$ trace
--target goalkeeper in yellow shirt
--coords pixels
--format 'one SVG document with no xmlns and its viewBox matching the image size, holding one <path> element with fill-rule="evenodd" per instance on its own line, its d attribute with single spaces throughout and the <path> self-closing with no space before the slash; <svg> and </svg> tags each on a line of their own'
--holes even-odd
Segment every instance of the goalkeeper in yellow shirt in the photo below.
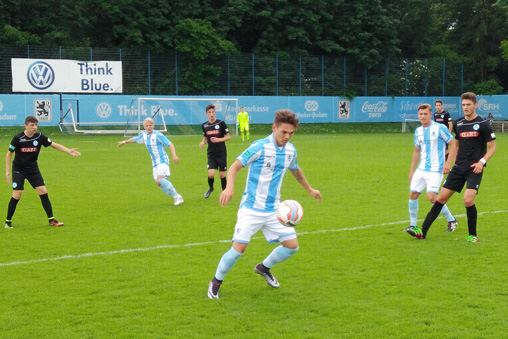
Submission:
<svg viewBox="0 0 508 339">
<path fill-rule="evenodd" d="M 249 117 L 248 113 L 244 110 L 244 107 L 241 107 L 239 112 L 237 116 L 237 124 L 241 133 L 242 138 L 242 142 L 245 141 L 245 137 L 246 135 L 247 141 L 250 141 L 249 124 Z"/>
</svg>

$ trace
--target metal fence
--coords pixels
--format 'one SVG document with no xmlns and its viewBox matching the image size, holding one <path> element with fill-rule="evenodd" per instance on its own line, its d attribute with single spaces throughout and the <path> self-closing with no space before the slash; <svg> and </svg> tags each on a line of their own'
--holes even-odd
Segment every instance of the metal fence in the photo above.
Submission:
<svg viewBox="0 0 508 339">
<path fill-rule="evenodd" d="M 157 95 L 280 96 L 456 96 L 471 89 L 473 82 L 468 79 L 464 64 L 440 59 L 422 59 L 390 58 L 373 67 L 368 68 L 354 62 L 343 56 L 287 56 L 252 54 L 234 54 L 210 60 L 204 60 L 199 64 L 174 51 L 162 53 L 156 53 L 144 50 L 113 48 L 90 48 L 34 46 L 0 46 L 0 94 L 12 94 L 11 58 L 56 59 L 68 59 L 85 61 L 102 60 L 122 61 L 124 94 L 143 95 Z M 196 75 L 203 80 L 196 86 Z M 201 73 L 196 73 L 198 68 L 202 69 Z"/>
</svg>

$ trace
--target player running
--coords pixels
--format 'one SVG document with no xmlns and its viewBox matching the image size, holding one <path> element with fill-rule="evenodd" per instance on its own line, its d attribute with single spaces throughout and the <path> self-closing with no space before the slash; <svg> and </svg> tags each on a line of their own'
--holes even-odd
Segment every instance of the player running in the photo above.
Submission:
<svg viewBox="0 0 508 339">
<path fill-rule="evenodd" d="M 146 118 L 143 122 L 144 132 L 137 136 L 118 142 L 118 146 L 120 147 L 127 143 L 135 143 L 139 144 L 144 143 L 146 146 L 151 158 L 153 167 L 153 176 L 159 188 L 166 194 L 174 198 L 174 206 L 181 205 L 184 201 L 181 195 L 176 190 L 173 185 L 168 179 L 170 175 L 169 158 L 164 147 L 169 147 L 172 154 L 172 158 L 175 163 L 179 163 L 179 159 L 176 154 L 175 148 L 173 144 L 168 138 L 158 131 L 154 131 L 154 121 L 150 118 Z"/>
<path fill-rule="evenodd" d="M 27 116 L 24 125 L 25 130 L 19 134 L 15 135 L 10 144 L 6 157 L 6 182 L 11 185 L 11 160 L 12 162 L 12 182 L 13 193 L 8 205 L 7 217 L 4 226 L 8 229 L 12 229 L 12 219 L 19 201 L 23 192 L 25 179 L 36 189 L 48 218 L 49 225 L 59 227 L 65 224 L 56 220 L 53 215 L 52 205 L 49 199 L 44 180 L 38 166 L 37 160 L 42 146 L 46 147 L 50 146 L 60 151 L 75 156 L 81 155 L 76 148 L 70 149 L 54 142 L 38 131 L 38 120 L 33 116 Z M 14 152 L 15 154 L 14 160 L 11 159 Z"/>
</svg>

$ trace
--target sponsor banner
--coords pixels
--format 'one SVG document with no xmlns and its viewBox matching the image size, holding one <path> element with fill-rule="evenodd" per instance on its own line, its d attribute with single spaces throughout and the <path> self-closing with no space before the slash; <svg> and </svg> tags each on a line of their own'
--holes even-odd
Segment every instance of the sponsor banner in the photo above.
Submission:
<svg viewBox="0 0 508 339">
<path fill-rule="evenodd" d="M 12 92 L 24 92 L 71 93 L 100 93 L 105 94 L 118 93 L 122 93 L 122 61 L 83 61 L 52 59 L 23 59 L 11 58 L 12 88 Z"/>
<path fill-rule="evenodd" d="M 77 120 L 81 122 L 104 124 L 112 123 L 119 124 L 126 122 L 131 108 L 135 116 L 140 115 L 140 120 L 152 116 L 159 108 L 168 125 L 198 125 L 206 121 L 205 107 L 209 104 L 216 104 L 217 118 L 226 121 L 232 131 L 236 121 L 236 108 L 233 102 L 227 103 L 227 97 L 218 97 L 209 101 L 195 101 L 190 106 L 188 101 L 164 101 L 150 100 L 139 106 L 131 107 L 132 100 L 140 97 L 131 95 L 86 95 L 80 94 L 62 95 L 62 108 L 60 108 L 60 95 L 40 93 L 42 94 L 18 94 L 0 95 L 0 126 L 22 126 L 27 115 L 35 115 L 39 120 L 41 125 L 58 126 L 61 114 L 65 115 L 71 106 Z M 276 110 L 287 108 L 295 112 L 301 123 L 343 123 L 366 122 L 402 122 L 404 118 L 417 119 L 417 108 L 422 103 L 430 103 L 434 108 L 434 99 L 440 99 L 449 111 L 454 121 L 463 115 L 459 111 L 460 107 L 460 97 L 448 97 L 444 98 L 432 97 L 357 97 L 351 100 L 339 97 L 293 97 L 237 96 L 239 107 L 244 106 L 250 117 L 250 124 L 272 124 Z M 491 112 L 496 120 L 508 120 L 508 96 L 479 96 L 476 113 L 484 118 Z"/>
</svg>

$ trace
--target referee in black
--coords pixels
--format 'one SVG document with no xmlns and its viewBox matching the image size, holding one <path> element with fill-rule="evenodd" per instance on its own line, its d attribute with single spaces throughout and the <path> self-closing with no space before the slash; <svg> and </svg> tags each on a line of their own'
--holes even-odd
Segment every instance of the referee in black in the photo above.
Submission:
<svg viewBox="0 0 508 339">
<path fill-rule="evenodd" d="M 226 188 L 227 181 L 226 177 L 227 165 L 227 151 L 225 142 L 231 139 L 228 128 L 225 122 L 216 118 L 215 106 L 211 104 L 206 106 L 206 113 L 208 120 L 202 124 L 203 138 L 199 145 L 201 149 L 208 143 L 207 155 L 208 181 L 209 189 L 204 193 L 204 198 L 208 198 L 214 189 L 214 182 L 215 170 L 218 169 L 220 175 L 222 191 Z"/>
<path fill-rule="evenodd" d="M 12 182 L 13 193 L 8 205 L 7 217 L 4 226 L 8 229 L 12 229 L 12 218 L 23 191 L 25 179 L 36 189 L 44 209 L 47 215 L 50 226 L 63 226 L 64 224 L 56 220 L 53 215 L 52 206 L 48 196 L 47 190 L 37 162 L 38 156 L 42 146 L 46 147 L 50 146 L 58 150 L 69 154 L 73 156 L 78 156 L 82 154 L 75 149 L 69 149 L 64 146 L 51 141 L 48 137 L 37 131 L 38 127 L 38 120 L 33 116 L 28 116 L 25 120 L 24 131 L 14 136 L 10 144 L 6 157 L 6 180 L 9 185 Z M 12 163 L 12 181 L 11 178 L 11 161 Z M 12 162 L 12 156 L 15 152 L 14 160 Z"/>
<path fill-rule="evenodd" d="M 462 110 L 464 111 L 464 116 L 455 122 L 453 126 L 455 137 L 458 141 L 458 154 L 449 154 L 455 162 L 434 204 L 423 223 L 421 231 L 414 232 L 407 232 L 411 235 L 420 239 L 425 239 L 428 231 L 433 222 L 437 217 L 443 206 L 454 193 L 462 191 L 464 184 L 466 184 L 466 190 L 464 194 L 464 202 L 466 209 L 469 236 L 465 238 L 469 242 L 478 242 L 477 231 L 477 210 L 474 201 L 480 186 L 483 174 L 483 170 L 489 160 L 494 154 L 496 150 L 495 136 L 488 121 L 477 115 L 475 111 L 478 105 L 476 94 L 467 92 L 461 95 Z"/>
</svg>

